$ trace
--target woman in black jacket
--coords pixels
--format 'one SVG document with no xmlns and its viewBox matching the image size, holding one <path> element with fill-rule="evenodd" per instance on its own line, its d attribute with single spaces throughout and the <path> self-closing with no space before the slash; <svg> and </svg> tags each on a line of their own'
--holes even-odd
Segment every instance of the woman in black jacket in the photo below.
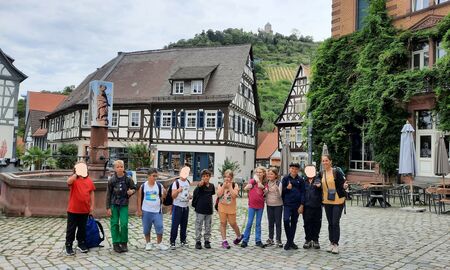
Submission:
<svg viewBox="0 0 450 270">
<path fill-rule="evenodd" d="M 332 160 L 330 155 L 322 155 L 321 159 L 323 170 L 318 176 L 321 181 L 323 200 L 322 202 L 324 206 L 328 222 L 328 226 L 330 245 L 327 251 L 337 255 L 339 252 L 340 224 L 339 224 L 345 201 L 347 184 L 343 173 L 340 169 L 332 167 Z"/>
</svg>

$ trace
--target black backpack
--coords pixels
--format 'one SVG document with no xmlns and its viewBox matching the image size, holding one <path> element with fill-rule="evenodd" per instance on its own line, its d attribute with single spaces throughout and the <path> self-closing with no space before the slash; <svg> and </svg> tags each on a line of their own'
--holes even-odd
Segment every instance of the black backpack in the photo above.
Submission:
<svg viewBox="0 0 450 270">
<path fill-rule="evenodd" d="M 218 206 L 220 198 L 224 196 L 222 195 L 221 197 L 217 196 L 214 207 L 217 212 L 218 210 Z M 232 182 L 232 189 L 236 188 L 235 187 L 235 182 Z M 223 186 L 223 184 L 219 185 L 222 186 Z"/>
<path fill-rule="evenodd" d="M 168 188 L 166 197 L 164 201 L 163 202 L 164 205 L 167 206 L 173 205 L 172 190 L 173 183 L 171 183 Z M 177 189 L 180 187 L 179 181 L 177 178 L 175 181 Z M 186 179 L 186 180 L 190 185 L 190 181 Z"/>
</svg>

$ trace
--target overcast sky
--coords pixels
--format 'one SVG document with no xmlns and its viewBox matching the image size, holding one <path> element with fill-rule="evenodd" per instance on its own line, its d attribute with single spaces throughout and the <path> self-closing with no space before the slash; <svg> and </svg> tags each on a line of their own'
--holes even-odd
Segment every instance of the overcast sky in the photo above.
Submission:
<svg viewBox="0 0 450 270">
<path fill-rule="evenodd" d="M 66 0 L 0 0 L 0 48 L 15 60 L 14 65 L 29 77 L 21 84 L 20 93 L 25 94 L 27 90 L 38 91 L 43 90 L 58 91 L 69 85 L 77 85 L 90 73 L 116 56 L 118 51 L 124 52 L 162 48 L 163 46 L 181 39 L 188 39 L 205 29 L 222 30 L 228 28 L 241 28 L 245 31 L 255 32 L 269 21 L 274 31 L 286 35 L 291 34 L 293 29 L 298 29 L 300 34 L 313 36 L 316 42 L 330 37 L 331 11 L 331 1 L 323 0 L 142 0 L 119 0 L 115 1 L 83 0 L 72 1 Z"/>
</svg>

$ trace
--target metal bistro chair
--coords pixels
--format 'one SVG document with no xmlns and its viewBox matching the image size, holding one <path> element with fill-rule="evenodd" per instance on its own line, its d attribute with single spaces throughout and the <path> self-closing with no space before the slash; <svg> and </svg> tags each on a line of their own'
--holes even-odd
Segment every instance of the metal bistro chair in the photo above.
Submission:
<svg viewBox="0 0 450 270">
<path fill-rule="evenodd" d="M 426 201 L 428 202 L 429 210 L 431 213 L 431 208 L 433 204 L 435 214 L 436 213 L 438 213 L 438 210 L 437 205 L 439 205 L 440 196 L 441 195 L 437 194 L 437 187 L 433 186 L 431 186 L 427 188 L 425 192 L 426 192 Z"/>
<path fill-rule="evenodd" d="M 400 202 L 400 206 L 402 207 L 406 206 L 405 201 L 405 186 L 403 185 L 396 185 L 389 189 L 387 195 L 388 201 L 391 201 L 392 198 L 392 202 L 395 203 L 396 199 L 397 198 L 398 198 Z"/>
<path fill-rule="evenodd" d="M 361 199 L 362 204 L 365 205 L 367 196 L 367 191 L 363 189 L 363 188 L 361 185 L 357 184 L 349 184 L 349 193 L 351 204 L 352 205 L 356 197 L 356 202 L 358 206 Z"/>
<path fill-rule="evenodd" d="M 446 212 L 445 206 L 446 204 L 450 204 L 450 197 L 449 199 L 450 193 L 450 188 L 437 188 L 436 193 L 440 196 L 439 203 L 439 212 L 437 213 L 441 214 Z"/>
</svg>

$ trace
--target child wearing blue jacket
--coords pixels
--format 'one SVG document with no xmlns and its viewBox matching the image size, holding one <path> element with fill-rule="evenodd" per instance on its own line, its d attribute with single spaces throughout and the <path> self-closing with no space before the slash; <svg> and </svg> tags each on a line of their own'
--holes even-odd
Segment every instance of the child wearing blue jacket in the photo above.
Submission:
<svg viewBox="0 0 450 270">
<path fill-rule="evenodd" d="M 303 213 L 304 203 L 305 185 L 305 181 L 304 177 L 300 176 L 299 174 L 300 165 L 297 163 L 291 163 L 289 166 L 289 174 L 283 177 L 282 182 L 282 194 L 284 211 L 283 215 L 283 219 L 286 237 L 287 241 L 284 247 L 285 250 L 294 249 L 298 249 L 298 246 L 294 242 L 294 241 L 299 215 Z"/>
</svg>

